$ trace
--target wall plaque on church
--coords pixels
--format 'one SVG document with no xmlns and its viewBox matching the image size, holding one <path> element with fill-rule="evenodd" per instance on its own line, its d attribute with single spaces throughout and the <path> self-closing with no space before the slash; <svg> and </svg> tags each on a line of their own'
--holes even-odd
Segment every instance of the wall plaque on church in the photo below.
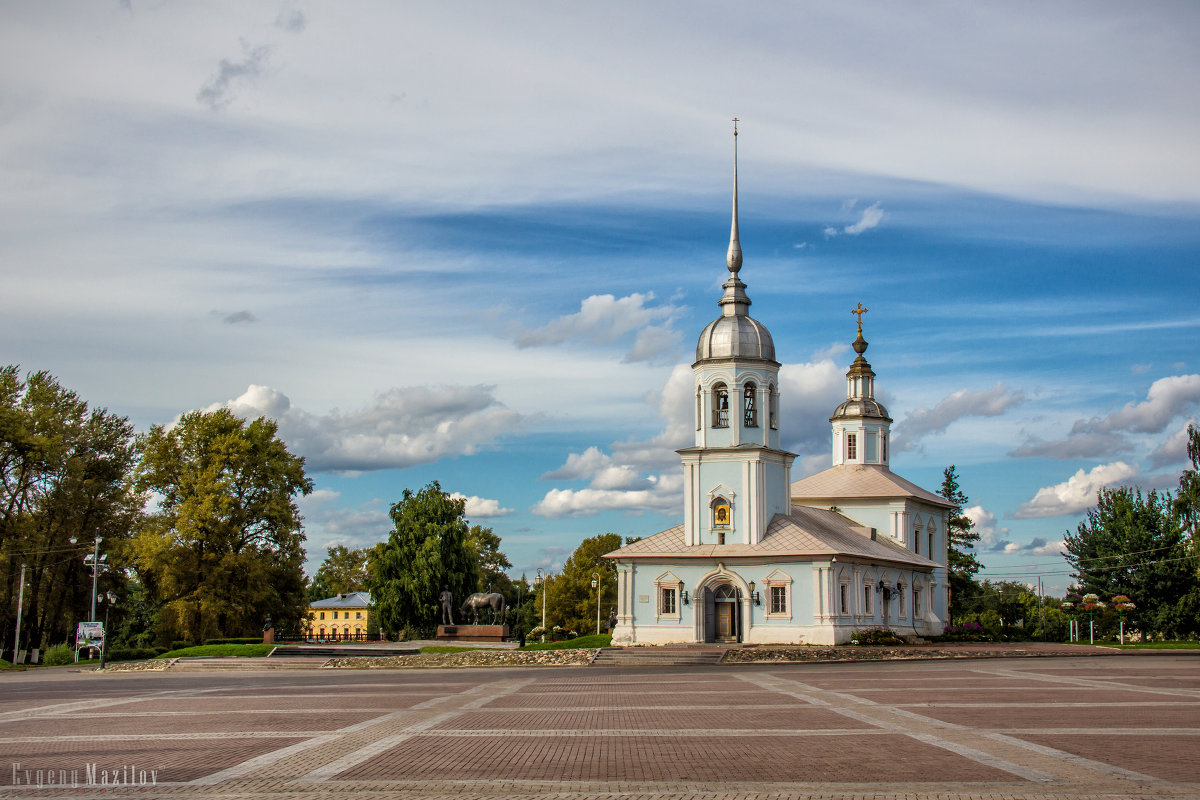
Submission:
<svg viewBox="0 0 1200 800">
<path fill-rule="evenodd" d="M 728 503 L 724 501 L 719 501 L 713 505 L 713 526 L 726 527 L 730 525 L 730 508 Z"/>
</svg>

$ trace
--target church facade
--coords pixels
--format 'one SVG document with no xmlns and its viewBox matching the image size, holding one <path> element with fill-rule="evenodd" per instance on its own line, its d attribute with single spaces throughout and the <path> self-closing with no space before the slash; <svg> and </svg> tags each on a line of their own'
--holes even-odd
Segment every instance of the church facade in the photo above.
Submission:
<svg viewBox="0 0 1200 800">
<path fill-rule="evenodd" d="M 769 330 L 749 315 L 750 300 L 740 276 L 742 257 L 738 230 L 736 132 L 731 236 L 719 316 L 700 333 L 695 360 L 694 446 L 680 450 L 685 485 L 683 523 L 605 555 L 616 562 L 618 581 L 617 625 L 613 632 L 613 645 L 719 642 L 832 644 L 847 642 L 855 630 L 885 626 L 903 634 L 930 635 L 942 633 L 947 607 L 946 533 L 950 503 L 891 472 L 888 459 L 889 418 L 885 407 L 874 399 L 874 373 L 866 360 L 860 307 L 856 357 L 847 374 L 847 399 L 832 414 L 832 467 L 793 483 L 791 470 L 795 455 L 781 448 L 779 408 L 779 364 Z"/>
</svg>

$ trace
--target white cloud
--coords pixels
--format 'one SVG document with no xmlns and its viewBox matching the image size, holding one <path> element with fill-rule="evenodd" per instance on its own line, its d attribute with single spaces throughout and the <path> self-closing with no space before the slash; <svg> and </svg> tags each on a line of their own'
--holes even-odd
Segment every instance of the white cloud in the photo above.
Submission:
<svg viewBox="0 0 1200 800">
<path fill-rule="evenodd" d="M 653 488 L 636 490 L 574 489 L 553 489 L 532 508 L 533 513 L 546 517 L 555 518 L 570 516 L 588 516 L 604 511 L 616 510 L 637 513 L 653 510 L 670 511 L 680 508 L 682 483 L 682 475 L 671 473 L 649 478 Z"/>
<path fill-rule="evenodd" d="M 354 549 L 369 547 L 387 538 L 393 526 L 387 512 L 387 505 L 381 500 L 377 499 L 353 506 L 339 505 L 340 492 L 324 489 L 317 489 L 308 495 L 297 498 L 297 504 L 303 517 L 306 536 L 307 570 L 311 575 L 324 559 L 328 548 L 339 544 Z"/>
<path fill-rule="evenodd" d="M 265 415 L 279 422 L 279 434 L 297 454 L 304 456 L 309 471 L 363 471 L 398 468 L 433 462 L 447 456 L 470 454 L 521 428 L 522 417 L 494 399 L 492 386 L 451 386 L 394 388 L 376 396 L 372 404 L 347 414 L 336 410 L 320 416 L 292 406 L 288 396 L 267 386 L 251 385 L 241 396 L 223 405 L 246 419 Z"/>
<path fill-rule="evenodd" d="M 1082 419 L 1075 422 L 1067 436 L 1059 440 L 1045 441 L 1032 439 L 1008 454 L 1016 457 L 1039 456 L 1059 458 L 1102 457 L 1130 451 L 1131 445 L 1123 434 L 1147 434 L 1160 433 L 1174 420 L 1194 409 L 1200 402 L 1200 375 L 1191 374 L 1167 377 L 1157 380 L 1149 387 L 1145 401 L 1127 403 L 1124 407 L 1102 418 Z M 1155 467 L 1165 464 L 1166 451 L 1155 451 L 1150 458 Z"/>
<path fill-rule="evenodd" d="M 896 446 L 903 450 L 913 450 L 920 439 L 928 435 L 943 432 L 954 422 L 969 416 L 992 417 L 1001 415 L 1010 408 L 1024 402 L 1026 398 L 1022 391 L 1010 389 L 998 381 L 992 388 L 978 391 L 960 390 L 949 395 L 932 408 L 920 408 L 913 411 L 895 427 Z"/>
<path fill-rule="evenodd" d="M 876 202 L 864 210 L 858 222 L 844 228 L 844 232 L 849 235 L 858 235 L 867 230 L 877 227 L 884 217 L 884 213 L 880 206 L 880 203 Z"/>
<path fill-rule="evenodd" d="M 454 499 L 460 499 L 465 501 L 464 515 L 469 519 L 476 518 L 490 518 L 506 516 L 514 513 L 514 509 L 501 507 L 499 500 L 483 498 L 476 496 L 467 496 L 458 492 L 452 492 L 449 496 Z"/>
<path fill-rule="evenodd" d="M 1017 519 L 1052 517 L 1081 513 L 1095 504 L 1097 492 L 1101 489 L 1125 482 L 1140 475 L 1138 469 L 1121 460 L 1109 464 L 1099 465 L 1086 473 L 1081 469 L 1064 482 L 1038 490 L 1030 500 L 1020 505 L 1013 515 Z"/>
<path fill-rule="evenodd" d="M 617 299 L 613 294 L 592 295 L 582 301 L 578 312 L 560 317 L 539 328 L 517 330 L 514 334 L 515 343 L 521 348 L 555 345 L 576 339 L 598 343 L 612 342 L 633 331 L 638 332 L 634 342 L 624 358 L 625 362 L 656 361 L 674 352 L 680 341 L 680 334 L 670 327 L 679 310 L 673 305 L 648 306 L 654 297 L 653 293 L 634 293 Z"/>
<path fill-rule="evenodd" d="M 963 508 L 963 514 L 974 523 L 973 531 L 981 536 L 977 546 L 980 551 L 1004 551 L 1007 546 L 1011 544 L 1010 535 L 1010 529 L 1006 527 L 998 527 L 996 516 L 979 505 Z"/>
<path fill-rule="evenodd" d="M 1096 430 L 1105 431 L 1122 430 L 1140 433 L 1159 433 L 1174 419 L 1200 403 L 1200 374 L 1189 374 L 1163 378 L 1155 381 L 1148 390 L 1146 400 L 1139 403 L 1129 403 L 1120 410 L 1093 424 Z"/>
<path fill-rule="evenodd" d="M 1184 465 L 1187 461 L 1187 446 L 1189 439 L 1188 428 L 1197 424 L 1196 418 L 1191 418 L 1176 431 L 1172 434 L 1157 448 L 1149 454 L 1148 460 L 1152 467 L 1158 468 L 1175 464 Z"/>
<path fill-rule="evenodd" d="M 880 203 L 877 202 L 862 210 L 858 221 L 841 228 L 834 226 L 827 226 L 822 230 L 826 238 L 831 238 L 843 233 L 847 235 L 859 235 L 868 230 L 878 227 L 882 221 L 885 215 Z M 852 210 L 858 200 L 850 200 L 843 204 L 843 211 Z"/>
</svg>

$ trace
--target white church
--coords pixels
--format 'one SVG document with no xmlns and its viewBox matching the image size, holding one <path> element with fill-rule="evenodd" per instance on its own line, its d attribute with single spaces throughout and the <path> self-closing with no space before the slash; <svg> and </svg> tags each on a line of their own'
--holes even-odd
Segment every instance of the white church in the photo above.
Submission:
<svg viewBox="0 0 1200 800">
<path fill-rule="evenodd" d="M 704 328 L 698 340 L 695 363 L 695 444 L 680 451 L 685 480 L 683 523 L 606 554 L 618 567 L 618 603 L 613 645 L 688 643 L 835 644 L 847 642 L 855 630 L 885 626 L 900 634 L 933 635 L 942 633 L 948 604 L 947 527 L 951 503 L 891 472 L 888 458 L 889 418 L 885 407 L 874 399 L 874 373 L 866 360 L 860 303 L 856 358 L 847 373 L 847 398 L 832 414 L 832 467 L 793 483 L 790 469 L 796 455 L 780 448 L 778 360 L 768 328 L 749 315 L 750 300 L 739 274 L 743 262 L 738 233 L 736 138 L 735 130 L 733 217 L 720 316 Z"/>
</svg>

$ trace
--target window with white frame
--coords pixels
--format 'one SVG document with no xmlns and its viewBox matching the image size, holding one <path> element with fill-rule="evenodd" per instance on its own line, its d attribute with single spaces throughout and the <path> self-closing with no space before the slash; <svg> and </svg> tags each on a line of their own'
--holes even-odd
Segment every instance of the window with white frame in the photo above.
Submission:
<svg viewBox="0 0 1200 800">
<path fill-rule="evenodd" d="M 854 433 L 848 433 L 846 440 L 846 456 L 847 460 L 852 461 L 856 459 L 857 455 L 857 435 Z"/>
<path fill-rule="evenodd" d="M 677 614 L 676 593 L 676 589 L 672 587 L 660 587 L 660 603 L 659 612 L 660 616 L 669 616 Z"/>
<path fill-rule="evenodd" d="M 873 598 L 873 586 L 868 582 L 863 587 L 863 605 L 862 610 L 863 614 L 868 615 L 873 614 L 872 602 Z"/>
<path fill-rule="evenodd" d="M 683 584 L 678 578 L 669 572 L 662 574 L 655 582 L 657 601 L 657 618 L 666 619 L 678 620 L 680 616 L 680 602 Z"/>
<path fill-rule="evenodd" d="M 788 615 L 787 590 L 787 586 L 770 586 L 770 615 L 775 615 L 784 616 Z"/>
<path fill-rule="evenodd" d="M 848 584 L 843 582 L 839 586 L 839 612 L 837 613 L 844 615 L 848 613 Z"/>
<path fill-rule="evenodd" d="M 768 603 L 766 613 L 767 618 L 791 618 L 790 600 L 792 577 L 778 569 L 767 575 L 764 581 Z"/>
<path fill-rule="evenodd" d="M 922 602 L 922 591 L 918 588 L 914 587 L 912 591 L 913 603 L 913 608 L 914 618 L 919 618 L 923 615 Z"/>
</svg>

